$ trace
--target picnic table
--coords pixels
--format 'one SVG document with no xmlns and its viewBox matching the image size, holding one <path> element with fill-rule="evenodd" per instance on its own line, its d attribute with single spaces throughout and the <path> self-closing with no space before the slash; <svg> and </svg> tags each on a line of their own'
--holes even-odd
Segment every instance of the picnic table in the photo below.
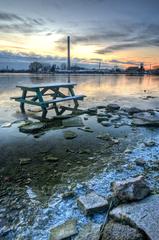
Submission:
<svg viewBox="0 0 159 240">
<path fill-rule="evenodd" d="M 41 107 L 42 113 L 42 118 L 46 118 L 47 113 L 48 109 L 52 109 L 52 108 L 55 109 L 56 114 L 58 115 L 62 114 L 65 110 L 77 110 L 77 109 L 79 105 L 78 100 L 82 100 L 87 96 L 83 95 L 75 95 L 74 89 L 75 83 L 46 83 L 44 84 L 37 84 L 17 85 L 16 87 L 21 89 L 22 93 L 22 97 L 14 97 L 10 98 L 13 99 L 18 102 L 20 102 L 20 108 L 22 113 L 25 113 L 25 104 L 28 104 L 37 106 Z M 60 110 L 57 104 L 58 103 L 66 101 L 69 101 L 72 100 L 74 104 L 74 106 L 72 109 L 64 106 L 60 106 Z M 31 95 L 28 95 L 28 92 L 31 92 Z"/>
</svg>

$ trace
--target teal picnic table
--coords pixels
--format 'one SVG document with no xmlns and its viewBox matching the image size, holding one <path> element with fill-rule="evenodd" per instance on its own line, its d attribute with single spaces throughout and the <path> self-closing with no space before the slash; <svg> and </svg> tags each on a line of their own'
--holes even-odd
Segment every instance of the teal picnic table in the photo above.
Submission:
<svg viewBox="0 0 159 240">
<path fill-rule="evenodd" d="M 87 96 L 83 95 L 75 95 L 74 89 L 75 83 L 48 83 L 46 84 L 37 84 L 17 85 L 16 87 L 21 89 L 22 93 L 23 94 L 19 97 L 14 97 L 10 98 L 13 99 L 18 102 L 20 102 L 20 108 L 22 113 L 25 113 L 25 104 L 28 104 L 37 106 L 41 107 L 42 113 L 42 118 L 46 118 L 47 113 L 48 109 L 55 109 L 56 114 L 58 115 L 62 114 L 65 110 L 77 110 L 79 105 L 78 100 L 82 100 Z M 58 103 L 66 101 L 71 101 L 72 99 L 74 106 L 75 107 L 71 108 L 63 106 L 58 107 L 57 103 Z M 31 95 L 27 94 L 31 92 Z"/>
</svg>

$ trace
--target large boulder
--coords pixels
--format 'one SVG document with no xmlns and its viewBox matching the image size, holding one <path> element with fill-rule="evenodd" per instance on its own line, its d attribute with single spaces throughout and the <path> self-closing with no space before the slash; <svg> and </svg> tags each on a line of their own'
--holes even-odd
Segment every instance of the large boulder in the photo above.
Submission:
<svg viewBox="0 0 159 240">
<path fill-rule="evenodd" d="M 139 176 L 137 177 L 131 178 L 127 180 L 121 181 L 117 181 L 112 184 L 112 189 L 114 193 L 119 199 L 120 200 L 124 202 L 131 201 L 140 200 L 147 196 L 150 192 L 150 189 L 145 180 L 143 176 Z"/>
<path fill-rule="evenodd" d="M 116 208 L 115 208 L 110 212 L 110 216 L 118 221 L 124 221 L 129 224 L 136 227 L 144 232 L 148 237 L 148 239 L 153 240 L 158 240 L 159 238 L 159 208 L 158 210 L 159 204 L 159 195 L 152 195 L 140 201 L 134 202 L 129 204 L 125 204 L 121 205 Z"/>
<path fill-rule="evenodd" d="M 104 198 L 98 195 L 94 192 L 92 192 L 83 196 L 80 196 L 77 201 L 78 204 L 82 211 L 84 211 L 85 215 L 90 215 L 98 212 L 102 212 L 106 210 L 108 207 L 108 201 Z"/>
<path fill-rule="evenodd" d="M 138 230 L 133 228 L 128 225 L 124 225 L 119 223 L 111 222 L 109 222 L 105 227 L 103 233 L 102 240 L 144 240 L 143 236 Z"/>
</svg>

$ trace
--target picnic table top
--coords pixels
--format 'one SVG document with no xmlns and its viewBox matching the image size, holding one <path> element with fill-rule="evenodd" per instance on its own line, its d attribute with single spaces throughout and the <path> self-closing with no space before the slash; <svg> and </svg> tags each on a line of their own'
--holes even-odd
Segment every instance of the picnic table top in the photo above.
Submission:
<svg viewBox="0 0 159 240">
<path fill-rule="evenodd" d="M 76 85 L 75 83 L 44 83 L 40 84 L 26 84 L 18 85 L 15 87 L 29 89 L 46 88 L 51 88 L 62 87 L 67 88 L 71 86 L 72 87 Z"/>
</svg>

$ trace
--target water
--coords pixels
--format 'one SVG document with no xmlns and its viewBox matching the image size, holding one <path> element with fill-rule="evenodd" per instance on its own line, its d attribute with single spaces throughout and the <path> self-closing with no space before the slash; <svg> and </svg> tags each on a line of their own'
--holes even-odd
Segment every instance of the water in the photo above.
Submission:
<svg viewBox="0 0 159 240">
<path fill-rule="evenodd" d="M 154 181 L 159 178 L 158 172 L 150 164 L 149 169 L 145 173 L 143 168 L 135 165 L 136 158 L 140 157 L 148 161 L 153 159 L 157 162 L 159 140 L 158 135 L 158 129 L 134 128 L 128 125 L 131 120 L 123 116 L 121 121 L 126 122 L 124 126 L 118 128 L 110 127 L 106 128 L 97 122 L 96 116 L 88 116 L 88 120 L 84 120 L 84 115 L 82 118 L 85 125 L 91 127 L 94 133 L 86 133 L 76 128 L 70 128 L 77 133 L 78 137 L 70 141 L 64 139 L 63 135 L 64 129 L 59 129 L 46 131 L 38 138 L 31 134 L 20 133 L 18 128 L 19 124 L 14 122 L 19 118 L 19 104 L 8 98 L 20 95 L 20 90 L 16 89 L 16 85 L 24 83 L 61 82 L 67 82 L 69 81 L 77 83 L 76 90 L 76 94 L 85 94 L 87 97 L 84 102 L 81 102 L 80 106 L 85 108 L 114 102 L 123 107 L 136 106 L 143 109 L 154 108 L 158 108 L 159 77 L 155 76 L 146 76 L 142 77 L 136 76 L 114 75 L 71 75 L 69 79 L 67 75 L 41 75 L 19 74 L 0 74 L 0 124 L 7 122 L 13 122 L 12 126 L 8 128 L 0 128 L 0 155 L 1 173 L 4 177 L 5 181 L 1 177 L 2 182 L 0 192 L 1 196 L 0 221 L 1 232 L 5 233 L 3 239 L 9 240 L 14 239 L 21 239 L 44 240 L 49 238 L 49 232 L 51 227 L 59 224 L 72 217 L 78 218 L 78 229 L 80 230 L 84 224 L 89 222 L 102 223 L 105 216 L 104 214 L 97 214 L 92 217 L 86 217 L 79 209 L 77 205 L 77 198 L 91 190 L 95 191 L 102 196 L 109 196 L 111 193 L 111 182 L 144 173 L 149 180 L 150 184 L 158 189 L 158 183 Z M 120 140 L 119 143 L 109 147 L 106 142 L 96 138 L 97 135 L 108 133 Z M 42 160 L 46 153 L 59 158 L 59 161 L 54 163 L 46 162 Z M 32 163 L 25 166 L 19 166 L 19 159 L 22 157 L 31 157 Z M 157 144 L 153 147 L 143 147 L 143 142 L 149 138 L 154 139 Z M 74 190 L 74 197 L 64 199 L 62 196 L 64 192 L 68 192 Z M 128 148 L 132 148 L 132 153 L 125 155 L 124 152 Z M 80 154 L 79 152 L 86 149 L 91 151 L 87 154 Z M 147 95 L 153 97 L 146 100 Z"/>
</svg>

